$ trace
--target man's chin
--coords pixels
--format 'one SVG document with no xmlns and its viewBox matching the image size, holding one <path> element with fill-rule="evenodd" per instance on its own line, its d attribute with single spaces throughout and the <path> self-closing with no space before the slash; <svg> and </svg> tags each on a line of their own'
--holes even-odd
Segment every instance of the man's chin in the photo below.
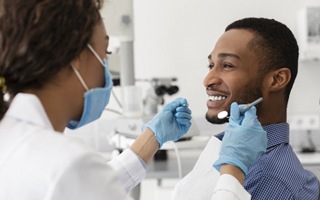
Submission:
<svg viewBox="0 0 320 200">
<path fill-rule="evenodd" d="M 211 123 L 214 124 L 220 125 L 221 124 L 227 123 L 229 122 L 228 118 L 220 119 L 216 116 L 209 116 L 207 113 L 206 116 L 206 120 Z"/>
</svg>

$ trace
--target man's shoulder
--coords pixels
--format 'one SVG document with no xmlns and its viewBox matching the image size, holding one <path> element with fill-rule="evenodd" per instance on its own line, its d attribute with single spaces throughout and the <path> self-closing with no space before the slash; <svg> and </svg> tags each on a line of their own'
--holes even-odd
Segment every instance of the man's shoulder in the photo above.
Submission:
<svg viewBox="0 0 320 200">
<path fill-rule="evenodd" d="M 262 195 L 256 193 L 273 193 L 273 195 L 278 195 L 277 198 L 280 197 L 286 199 L 286 197 L 291 196 L 293 197 L 299 195 L 299 193 L 303 193 L 306 188 L 314 188 L 314 194 L 317 193 L 317 181 L 316 177 L 312 174 L 308 173 L 303 167 L 296 155 L 289 144 L 282 144 L 275 147 L 271 148 L 257 160 L 257 161 L 250 169 L 245 181 L 244 187 L 251 193 L 261 197 Z"/>
<path fill-rule="evenodd" d="M 249 174 L 248 175 L 251 173 L 263 175 L 269 175 L 274 174 L 281 177 L 286 176 L 291 173 L 295 174 L 299 174 L 299 172 L 303 172 L 304 170 L 298 158 L 292 148 L 290 144 L 281 144 L 274 147 L 270 147 L 256 162 L 249 170 Z"/>
</svg>

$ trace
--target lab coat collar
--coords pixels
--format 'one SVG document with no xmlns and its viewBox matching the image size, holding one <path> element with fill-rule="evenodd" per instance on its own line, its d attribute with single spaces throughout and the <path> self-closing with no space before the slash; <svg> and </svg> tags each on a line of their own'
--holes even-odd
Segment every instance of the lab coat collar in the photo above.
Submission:
<svg viewBox="0 0 320 200">
<path fill-rule="evenodd" d="M 48 129 L 54 130 L 53 129 L 53 127 L 48 117 L 40 100 L 36 95 L 23 93 L 18 93 L 14 98 L 11 103 L 8 110 L 5 115 L 5 117 L 8 117 L 16 119 L 14 120 L 24 121 L 28 123 Z"/>
</svg>

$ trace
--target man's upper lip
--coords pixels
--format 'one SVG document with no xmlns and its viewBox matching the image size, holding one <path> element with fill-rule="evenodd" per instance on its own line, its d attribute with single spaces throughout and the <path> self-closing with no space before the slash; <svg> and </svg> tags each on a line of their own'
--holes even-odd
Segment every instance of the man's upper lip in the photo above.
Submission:
<svg viewBox="0 0 320 200">
<path fill-rule="evenodd" d="M 219 90 L 215 85 L 208 85 L 210 86 L 206 87 L 206 92 L 208 96 L 228 96 L 229 94 L 229 92 Z"/>
</svg>

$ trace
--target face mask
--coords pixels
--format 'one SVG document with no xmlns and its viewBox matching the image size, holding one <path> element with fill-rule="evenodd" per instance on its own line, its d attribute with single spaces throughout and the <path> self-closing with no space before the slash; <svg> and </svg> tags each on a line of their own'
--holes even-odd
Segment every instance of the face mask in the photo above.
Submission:
<svg viewBox="0 0 320 200">
<path fill-rule="evenodd" d="M 97 58 L 102 65 L 103 65 L 105 74 L 105 86 L 102 88 L 94 88 L 89 90 L 82 78 L 80 74 L 75 67 L 72 66 L 73 69 L 80 81 L 83 85 L 86 90 L 87 90 L 84 95 L 84 107 L 82 115 L 80 121 L 70 121 L 67 126 L 67 127 L 71 129 L 75 129 L 87 124 L 99 118 L 104 110 L 109 101 L 110 96 L 112 87 L 112 80 L 111 75 L 109 69 L 109 64 L 107 60 L 102 61 L 100 57 L 98 55 L 89 44 L 88 47 Z"/>
</svg>

